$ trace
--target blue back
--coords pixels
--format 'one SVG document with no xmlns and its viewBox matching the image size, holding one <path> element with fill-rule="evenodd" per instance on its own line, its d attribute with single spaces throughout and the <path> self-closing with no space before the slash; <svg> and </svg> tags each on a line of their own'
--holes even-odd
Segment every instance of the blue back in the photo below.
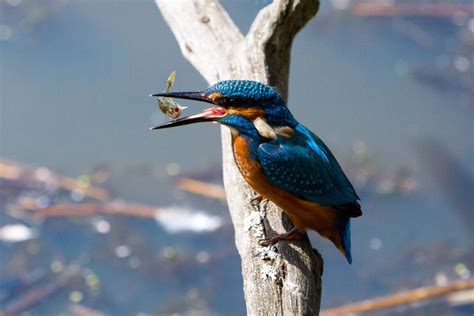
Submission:
<svg viewBox="0 0 474 316">
<path fill-rule="evenodd" d="M 345 175 L 337 161 L 325 144 L 314 134 L 302 125 L 298 124 L 295 130 L 295 135 L 290 138 L 279 137 L 273 141 L 261 144 L 258 148 L 257 156 L 263 171 L 272 184 L 304 200 L 311 201 L 318 204 L 342 208 L 346 205 L 358 202 L 358 197 L 353 187 Z"/>
</svg>

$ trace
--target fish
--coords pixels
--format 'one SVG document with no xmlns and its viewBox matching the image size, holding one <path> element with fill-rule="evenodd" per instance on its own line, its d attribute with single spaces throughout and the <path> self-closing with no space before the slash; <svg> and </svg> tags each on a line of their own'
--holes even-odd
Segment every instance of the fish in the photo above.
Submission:
<svg viewBox="0 0 474 316">
<path fill-rule="evenodd" d="M 158 106 L 161 112 L 165 115 L 172 120 L 178 119 L 182 114 L 184 109 L 188 108 L 183 106 L 182 106 L 176 102 L 173 98 L 165 97 L 157 97 Z M 171 92 L 172 87 L 175 80 L 176 72 L 172 71 L 169 76 L 167 80 L 167 84 L 164 92 Z"/>
</svg>

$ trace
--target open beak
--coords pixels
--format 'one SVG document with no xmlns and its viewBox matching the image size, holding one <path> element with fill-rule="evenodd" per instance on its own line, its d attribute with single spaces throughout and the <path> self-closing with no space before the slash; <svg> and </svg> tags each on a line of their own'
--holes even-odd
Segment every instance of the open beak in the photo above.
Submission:
<svg viewBox="0 0 474 316">
<path fill-rule="evenodd" d="M 212 107 L 204 110 L 201 113 L 177 119 L 154 127 L 150 128 L 150 130 L 154 130 L 168 128 L 172 127 L 185 125 L 202 122 L 211 122 L 216 120 L 216 119 L 224 117 L 227 113 L 225 109 L 216 105 Z M 210 103 L 214 104 L 214 102 L 210 99 L 202 92 L 171 92 L 169 93 L 161 93 L 150 95 L 153 97 L 167 97 L 179 99 L 184 99 L 193 100 Z"/>
</svg>

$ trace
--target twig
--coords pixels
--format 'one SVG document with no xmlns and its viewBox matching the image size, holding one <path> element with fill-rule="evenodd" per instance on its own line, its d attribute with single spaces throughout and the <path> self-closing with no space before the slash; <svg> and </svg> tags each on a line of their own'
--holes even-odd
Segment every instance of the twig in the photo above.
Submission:
<svg viewBox="0 0 474 316">
<path fill-rule="evenodd" d="M 17 315 L 21 312 L 39 303 L 48 297 L 52 295 L 62 288 L 66 286 L 71 280 L 79 274 L 80 270 L 78 266 L 74 265 L 67 268 L 66 271 L 52 281 L 43 286 L 31 290 L 27 292 L 17 301 L 13 304 L 6 308 L 2 311 L 0 311 L 0 316 L 12 316 Z"/>
<path fill-rule="evenodd" d="M 472 289 L 474 289 L 474 278 L 457 281 L 447 285 L 426 287 L 411 290 L 380 298 L 366 300 L 361 302 L 347 305 L 340 307 L 323 310 L 320 316 L 340 316 L 358 314 L 378 311 L 384 309 L 391 308 L 396 306 L 409 304 L 415 302 L 434 298 L 447 295 L 454 292 Z"/>
<path fill-rule="evenodd" d="M 98 203 L 67 203 L 51 205 L 45 208 L 36 208 L 32 209 L 34 216 L 41 217 L 60 217 L 71 216 L 82 217 L 102 214 L 107 215 L 128 216 L 150 218 L 154 218 L 154 217 L 159 209 L 157 207 L 137 204 L 132 204 L 120 201 L 112 201 L 114 202 Z"/>
<path fill-rule="evenodd" d="M 190 178 L 182 177 L 177 180 L 177 187 L 188 192 L 214 199 L 226 202 L 226 194 L 223 186 L 209 183 L 192 179 Z"/>
<path fill-rule="evenodd" d="M 19 189 L 34 188 L 40 188 L 51 189 L 49 188 L 61 189 L 72 192 L 76 191 L 87 197 L 99 200 L 106 200 L 110 199 L 110 195 L 108 191 L 103 188 L 88 184 L 69 177 L 63 176 L 53 172 L 49 169 L 44 167 L 37 168 L 28 166 L 24 166 L 8 160 L 0 159 L 0 179 L 6 180 L 12 182 L 11 185 Z"/>
</svg>

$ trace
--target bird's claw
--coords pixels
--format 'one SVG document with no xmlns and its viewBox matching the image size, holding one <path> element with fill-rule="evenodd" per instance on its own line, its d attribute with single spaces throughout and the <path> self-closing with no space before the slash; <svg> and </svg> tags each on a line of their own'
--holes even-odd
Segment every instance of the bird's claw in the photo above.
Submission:
<svg viewBox="0 0 474 316">
<path fill-rule="evenodd" d="M 260 203 L 265 200 L 268 200 L 261 195 L 259 195 L 255 197 L 256 198 L 251 199 L 250 204 L 254 207 L 259 207 Z"/>
<path fill-rule="evenodd" d="M 279 241 L 286 240 L 288 241 L 293 240 L 297 240 L 301 239 L 304 235 L 304 231 L 297 229 L 299 228 L 293 227 L 291 230 L 286 233 L 282 234 L 279 234 L 272 237 L 262 239 L 258 241 L 259 245 L 264 246 L 268 246 L 273 245 L 279 242 Z"/>
<path fill-rule="evenodd" d="M 262 246 L 270 246 L 275 244 L 280 240 L 274 237 L 278 237 L 278 234 L 277 236 L 268 238 L 260 239 L 258 242 L 259 245 Z"/>
</svg>

